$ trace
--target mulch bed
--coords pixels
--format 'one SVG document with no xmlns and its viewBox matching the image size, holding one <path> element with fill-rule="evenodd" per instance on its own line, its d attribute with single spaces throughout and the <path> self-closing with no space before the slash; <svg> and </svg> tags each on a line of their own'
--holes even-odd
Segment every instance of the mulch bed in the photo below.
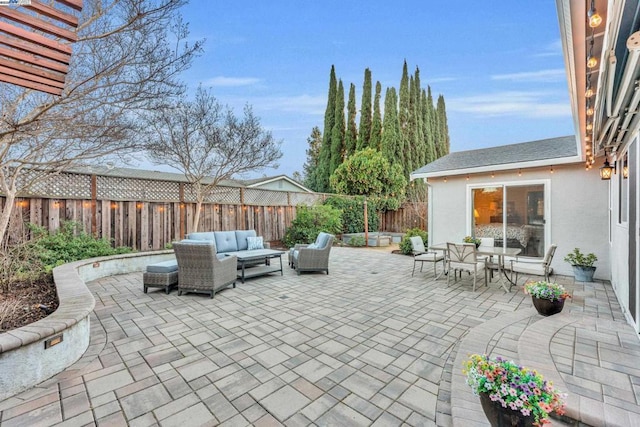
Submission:
<svg viewBox="0 0 640 427">
<path fill-rule="evenodd" d="M 0 333 L 13 329 L 21 327 L 34 322 L 43 318 L 57 309 L 58 305 L 58 300 L 54 283 L 51 281 L 44 281 L 33 283 L 20 283 L 11 285 L 10 292 L 6 293 L 0 293 Z"/>
</svg>

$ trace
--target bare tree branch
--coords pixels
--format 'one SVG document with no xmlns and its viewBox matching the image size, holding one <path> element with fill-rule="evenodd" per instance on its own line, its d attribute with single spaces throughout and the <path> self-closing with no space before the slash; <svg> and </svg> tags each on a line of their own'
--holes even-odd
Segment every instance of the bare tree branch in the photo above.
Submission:
<svg viewBox="0 0 640 427">
<path fill-rule="evenodd" d="M 236 117 L 230 109 L 222 107 L 211 93 L 200 87 L 197 91 L 193 102 L 183 98 L 174 105 L 166 105 L 147 115 L 145 124 L 148 130 L 146 147 L 151 159 L 160 164 L 167 164 L 183 172 L 187 180 L 193 185 L 197 202 L 196 210 L 191 229 L 197 231 L 200 207 L 205 198 L 214 192 L 221 180 L 228 179 L 235 175 L 270 167 L 277 167 L 277 160 L 281 159 L 280 143 L 274 140 L 272 134 L 261 127 L 259 119 L 254 115 L 250 107 L 246 105 L 242 119 Z"/>
<path fill-rule="evenodd" d="M 0 188 L 7 200 L 0 214 L 0 243 L 4 240 L 12 207 L 12 201 L 44 172 L 55 172 L 76 164 L 95 161 L 116 154 L 121 154 L 140 149 L 139 114 L 183 93 L 184 89 L 177 76 L 188 68 L 193 58 L 200 52 L 203 41 L 180 45 L 180 40 L 185 38 L 189 31 L 179 18 L 179 8 L 187 1 L 183 0 L 85 0 L 83 10 L 79 15 L 78 40 L 73 46 L 73 53 L 62 96 L 49 95 L 7 84 L 0 84 Z"/>
</svg>

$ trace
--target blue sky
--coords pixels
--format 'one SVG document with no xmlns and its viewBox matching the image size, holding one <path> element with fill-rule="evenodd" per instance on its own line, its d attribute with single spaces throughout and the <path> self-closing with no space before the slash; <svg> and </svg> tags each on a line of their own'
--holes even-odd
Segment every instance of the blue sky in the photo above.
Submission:
<svg viewBox="0 0 640 427">
<path fill-rule="evenodd" d="M 306 157 L 307 139 L 314 125 L 322 128 L 327 95 L 330 68 L 333 64 L 347 91 L 350 83 L 355 83 L 358 106 L 361 99 L 364 69 L 371 68 L 373 81 L 379 80 L 383 87 L 399 87 L 403 61 L 407 61 L 410 73 L 419 66 L 423 87 L 430 85 L 435 96 L 442 94 L 446 100 L 452 152 L 574 134 L 555 3 L 554 1 L 504 1 L 479 2 L 473 1 L 304 1 L 192 0 L 182 11 L 194 39 L 206 38 L 204 53 L 183 76 L 192 91 L 200 84 L 211 88 L 219 101 L 230 106 L 240 115 L 245 104 L 250 104 L 266 129 L 271 130 L 275 138 L 282 141 L 283 157 L 277 170 L 256 171 L 251 177 L 301 171 Z"/>
</svg>

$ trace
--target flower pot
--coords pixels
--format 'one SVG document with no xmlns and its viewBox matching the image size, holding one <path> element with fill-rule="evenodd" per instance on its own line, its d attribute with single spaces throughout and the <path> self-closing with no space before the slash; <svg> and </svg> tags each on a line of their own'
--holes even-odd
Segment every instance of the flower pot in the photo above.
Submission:
<svg viewBox="0 0 640 427">
<path fill-rule="evenodd" d="M 556 314 L 561 312 L 563 308 L 565 300 L 564 299 L 558 300 L 543 299 L 532 296 L 533 305 L 537 309 L 538 313 L 544 316 L 548 316 Z"/>
<path fill-rule="evenodd" d="M 533 415 L 524 416 L 520 411 L 514 410 L 508 407 L 503 408 L 500 402 L 492 401 L 487 393 L 479 393 L 480 400 L 484 413 L 492 427 L 529 427 L 534 425 L 534 419 Z"/>
<path fill-rule="evenodd" d="M 594 274 L 596 267 L 589 267 L 573 265 L 573 269 L 575 278 L 576 281 L 585 282 L 592 282 Z"/>
</svg>

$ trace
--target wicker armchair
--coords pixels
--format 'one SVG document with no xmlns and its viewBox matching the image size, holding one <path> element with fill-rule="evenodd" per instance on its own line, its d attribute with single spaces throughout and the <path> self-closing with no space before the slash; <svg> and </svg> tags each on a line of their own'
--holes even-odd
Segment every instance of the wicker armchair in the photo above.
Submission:
<svg viewBox="0 0 640 427">
<path fill-rule="evenodd" d="M 320 232 L 314 244 L 308 245 L 297 244 L 293 249 L 291 261 L 291 265 L 296 271 L 298 275 L 304 271 L 324 271 L 329 275 L 329 270 L 328 266 L 331 247 L 335 236 L 327 233 Z"/>
<path fill-rule="evenodd" d="M 237 256 L 231 256 L 221 259 L 216 258 L 215 246 L 209 244 L 174 243 L 173 246 L 177 261 L 178 267 L 178 295 L 189 292 L 208 293 L 213 299 L 215 292 L 232 284 L 234 288 L 237 277 Z"/>
</svg>

